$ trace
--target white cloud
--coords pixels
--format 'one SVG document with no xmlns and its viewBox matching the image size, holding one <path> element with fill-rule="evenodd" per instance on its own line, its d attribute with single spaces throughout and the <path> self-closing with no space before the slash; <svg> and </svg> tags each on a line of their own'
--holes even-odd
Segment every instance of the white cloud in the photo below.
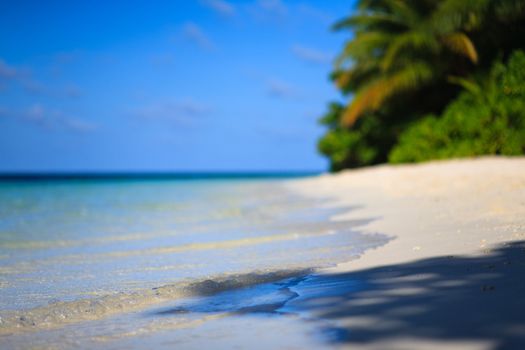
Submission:
<svg viewBox="0 0 525 350">
<path fill-rule="evenodd" d="M 236 11 L 234 5 L 226 1 L 222 0 L 201 0 L 201 3 L 205 6 L 211 9 L 220 15 L 230 17 L 235 15 Z"/>
<path fill-rule="evenodd" d="M 54 56 L 54 62 L 60 65 L 63 65 L 71 63 L 77 60 L 81 57 L 81 53 L 78 49 L 73 51 L 67 51 L 56 53 Z"/>
<path fill-rule="evenodd" d="M 297 97 L 298 94 L 296 88 L 290 84 L 280 79 L 274 78 L 270 78 L 266 80 L 266 88 L 269 95 L 275 97 L 284 98 Z"/>
<path fill-rule="evenodd" d="M 64 89 L 64 95 L 68 97 L 75 98 L 79 97 L 82 95 L 82 91 L 78 86 L 74 84 L 69 84 L 71 85 L 67 85 Z"/>
<path fill-rule="evenodd" d="M 95 130 L 99 127 L 95 124 L 81 119 L 73 118 L 62 119 L 62 124 L 69 129 L 72 130 L 80 132 L 90 132 Z"/>
<path fill-rule="evenodd" d="M 285 4 L 280 0 L 258 0 L 257 5 L 259 9 L 268 13 L 280 16 L 286 15 L 288 11 L 288 10 Z"/>
<path fill-rule="evenodd" d="M 25 78 L 20 80 L 20 83 L 24 90 L 30 94 L 37 95 L 43 94 L 47 92 L 49 92 L 47 87 L 45 86 L 41 83 L 35 80 L 29 78 Z"/>
<path fill-rule="evenodd" d="M 36 103 L 23 110 L 14 110 L 2 109 L 0 115 L 2 116 L 15 118 L 17 120 L 38 126 L 44 129 L 53 130 L 66 130 L 78 132 L 88 132 L 93 131 L 99 127 L 95 124 L 78 118 L 72 117 L 60 110 L 47 108 L 38 103 Z"/>
<path fill-rule="evenodd" d="M 188 40 L 192 41 L 200 47 L 207 50 L 211 50 L 215 49 L 215 45 L 213 43 L 201 28 L 196 24 L 192 22 L 187 22 L 182 29 L 182 33 L 184 37 Z"/>
<path fill-rule="evenodd" d="M 178 102 L 177 105 L 180 110 L 186 114 L 194 116 L 197 115 L 201 115 L 207 113 L 209 110 L 209 108 L 203 104 L 190 99 L 186 99 Z"/>
<path fill-rule="evenodd" d="M 210 110 L 206 105 L 191 99 L 184 99 L 177 101 L 163 101 L 139 107 L 131 111 L 131 116 L 142 118 L 142 119 L 163 121 L 172 123 L 178 126 L 191 126 L 198 120 L 197 118 L 207 114 Z"/>
<path fill-rule="evenodd" d="M 291 49 L 295 56 L 296 56 L 302 60 L 313 63 L 322 64 L 326 64 L 331 62 L 332 57 L 330 54 L 311 48 L 299 45 L 293 45 Z"/>
<path fill-rule="evenodd" d="M 44 114 L 44 108 L 39 104 L 34 104 L 34 105 L 27 109 L 27 111 L 21 115 L 26 119 L 26 120 L 37 123 L 41 124 L 42 123 L 46 123 L 46 118 Z"/>
<path fill-rule="evenodd" d="M 5 79 L 10 79 L 15 78 L 17 74 L 17 70 L 13 67 L 7 64 L 6 62 L 1 59 L 0 60 L 0 78 Z"/>
<path fill-rule="evenodd" d="M 12 84 L 18 85 L 27 93 L 33 95 L 44 95 L 57 98 L 70 97 L 78 97 L 80 94 L 80 90 L 76 85 L 72 84 L 68 85 L 63 88 L 56 88 L 41 82 L 34 78 L 31 69 L 27 67 L 17 67 L 8 64 L 0 58 L 0 92 L 5 89 L 6 89 Z M 60 53 L 57 57 L 61 57 Z"/>
</svg>

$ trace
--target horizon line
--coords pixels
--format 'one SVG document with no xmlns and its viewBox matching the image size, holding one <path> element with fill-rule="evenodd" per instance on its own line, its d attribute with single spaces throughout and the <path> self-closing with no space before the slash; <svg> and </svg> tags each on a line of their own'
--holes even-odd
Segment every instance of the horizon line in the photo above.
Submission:
<svg viewBox="0 0 525 350">
<path fill-rule="evenodd" d="M 205 171 L 185 170 L 180 171 L 7 171 L 0 171 L 0 181 L 15 181 L 19 180 L 23 181 L 44 180 L 124 180 L 157 179 L 155 180 L 167 179 L 179 180 L 204 179 L 241 179 L 245 178 L 249 179 L 260 178 L 276 178 L 297 177 L 318 175 L 323 173 L 323 171 L 313 170 L 288 170 L 284 171 L 274 170 L 225 170 L 221 171 L 213 170 Z"/>
</svg>

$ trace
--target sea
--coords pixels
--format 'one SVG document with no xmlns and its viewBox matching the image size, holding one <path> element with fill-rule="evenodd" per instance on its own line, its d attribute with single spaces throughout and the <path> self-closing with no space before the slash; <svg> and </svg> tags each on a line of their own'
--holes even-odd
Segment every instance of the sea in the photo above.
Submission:
<svg viewBox="0 0 525 350">
<path fill-rule="evenodd" d="M 352 209 L 334 206 L 330 198 L 306 198 L 292 191 L 288 184 L 299 179 L 317 175 L 313 173 L 203 173 L 135 174 L 8 174 L 0 177 L 0 348 L 143 348 L 147 346 L 162 348 L 202 348 L 214 343 L 213 348 L 231 348 L 237 346 L 255 348 L 281 347 L 285 345 L 282 340 L 274 344 L 269 336 L 265 341 L 250 333 L 258 330 L 268 335 L 273 329 L 299 330 L 286 338 L 294 346 L 318 348 L 319 343 L 302 335 L 309 326 L 285 316 L 287 303 L 298 296 L 294 287 L 315 276 L 315 271 L 357 258 L 365 251 L 385 244 L 389 239 L 381 235 L 364 235 L 358 229 L 368 220 L 338 221 L 330 220 L 336 215 Z"/>
</svg>

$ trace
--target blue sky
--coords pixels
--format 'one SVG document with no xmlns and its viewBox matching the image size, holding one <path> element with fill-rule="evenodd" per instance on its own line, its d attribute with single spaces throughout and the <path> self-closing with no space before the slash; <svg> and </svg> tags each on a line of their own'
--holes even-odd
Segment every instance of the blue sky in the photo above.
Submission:
<svg viewBox="0 0 525 350">
<path fill-rule="evenodd" d="M 19 1 L 0 2 L 0 171 L 89 171 L 266 170 L 324 170 L 327 162 L 316 153 L 316 140 L 324 130 L 316 123 L 329 101 L 341 98 L 328 79 L 332 60 L 350 34 L 330 32 L 330 25 L 351 11 L 351 0 L 313 1 L 256 0 L 132 1 Z"/>
</svg>

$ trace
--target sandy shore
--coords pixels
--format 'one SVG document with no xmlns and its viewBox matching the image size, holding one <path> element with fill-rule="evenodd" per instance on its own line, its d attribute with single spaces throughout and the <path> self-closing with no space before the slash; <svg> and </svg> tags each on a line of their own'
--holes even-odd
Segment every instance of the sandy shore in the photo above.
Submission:
<svg viewBox="0 0 525 350">
<path fill-rule="evenodd" d="M 292 188 L 309 196 L 333 198 L 337 205 L 352 208 L 346 213 L 333 219 L 344 220 L 369 218 L 374 221 L 360 229 L 364 232 L 386 234 L 396 238 L 390 244 L 369 252 L 358 260 L 338 267 L 339 270 L 352 270 L 387 264 L 399 263 L 431 256 L 477 254 L 495 244 L 525 239 L 525 158 L 502 158 L 490 157 L 470 160 L 439 161 L 415 165 L 390 166 L 386 165 L 349 171 L 296 182 Z"/>
<path fill-rule="evenodd" d="M 525 217 L 525 158 L 488 158 L 431 162 L 419 165 L 379 166 L 299 181 L 289 185 L 296 191 L 308 196 L 333 198 L 333 204 L 350 209 L 332 220 L 371 219 L 370 223 L 358 228 L 361 232 L 386 234 L 394 238 L 390 243 L 365 253 L 361 258 L 324 271 L 314 284 L 328 286 L 337 282 L 338 288 L 324 291 L 326 303 L 320 295 L 298 301 L 298 309 L 307 311 L 322 319 L 334 321 L 332 343 L 343 347 L 385 349 L 525 349 Z M 364 288 L 348 288 L 352 281 L 358 281 Z"/>
</svg>

